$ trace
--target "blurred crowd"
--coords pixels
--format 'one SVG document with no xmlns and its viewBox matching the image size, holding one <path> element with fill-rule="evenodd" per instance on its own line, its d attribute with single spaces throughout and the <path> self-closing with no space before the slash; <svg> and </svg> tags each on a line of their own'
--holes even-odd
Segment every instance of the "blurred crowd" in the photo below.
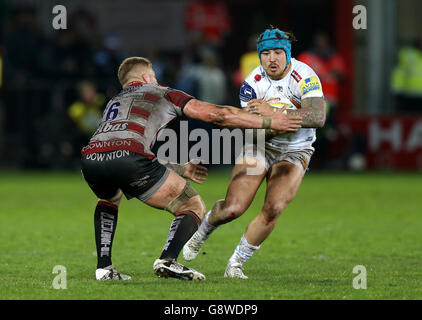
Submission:
<svg viewBox="0 0 422 320">
<path fill-rule="evenodd" d="M 421 112 L 422 108 L 422 32 L 418 39 L 413 44 L 404 46 L 399 49 L 397 60 L 397 63 L 393 71 L 391 79 L 391 87 L 396 97 L 395 101 L 397 110 L 415 113 L 416 112 Z"/>
<path fill-rule="evenodd" d="M 48 36 L 43 33 L 36 10 L 31 7 L 10 8 L 9 14 L 3 22 L 3 30 L 1 40 L 1 53 L 3 62 L 2 105 L 3 122 L 1 126 L 7 137 L 6 141 L 2 141 L 3 149 L 13 151 L 3 154 L 3 160 L 20 158 L 24 167 L 51 166 L 51 157 L 58 155 L 64 158 L 76 153 L 81 141 L 81 136 L 88 134 L 85 116 L 98 118 L 102 111 L 105 100 L 119 91 L 115 77 L 115 72 L 123 56 L 117 49 L 118 40 L 105 37 L 98 32 L 95 15 L 82 9 L 69 14 L 69 23 L 72 27 L 65 30 L 59 30 Z M 65 161 L 56 165 L 62 167 Z M 98 88 L 102 93 L 98 94 Z M 92 124 L 96 122 L 91 119 Z"/>
</svg>

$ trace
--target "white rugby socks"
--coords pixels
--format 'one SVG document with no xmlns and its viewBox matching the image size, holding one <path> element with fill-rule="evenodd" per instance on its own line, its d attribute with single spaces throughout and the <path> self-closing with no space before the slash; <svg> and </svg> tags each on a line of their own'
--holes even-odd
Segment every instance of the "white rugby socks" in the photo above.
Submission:
<svg viewBox="0 0 422 320">
<path fill-rule="evenodd" d="M 198 232 L 204 240 L 208 239 L 208 238 L 214 230 L 218 228 L 218 226 L 214 226 L 210 224 L 209 224 L 208 220 L 210 213 L 211 215 L 211 209 L 206 215 L 198 229 L 197 233 Z"/>
<path fill-rule="evenodd" d="M 238 264 L 243 265 L 253 254 L 256 250 L 260 248 L 260 246 L 256 246 L 249 244 L 245 237 L 245 235 L 242 235 L 241 239 L 238 245 L 235 249 L 233 254 L 229 260 L 229 265 Z"/>
</svg>

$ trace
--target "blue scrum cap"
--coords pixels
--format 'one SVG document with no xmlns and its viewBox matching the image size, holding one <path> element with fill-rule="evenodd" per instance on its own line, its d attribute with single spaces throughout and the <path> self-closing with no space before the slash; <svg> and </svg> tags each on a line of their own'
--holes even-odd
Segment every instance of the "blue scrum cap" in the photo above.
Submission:
<svg viewBox="0 0 422 320">
<path fill-rule="evenodd" d="M 257 52 L 261 61 L 261 55 L 262 51 L 272 49 L 281 49 L 285 51 L 286 57 L 286 67 L 288 66 L 291 60 L 291 42 L 288 37 L 286 33 L 276 28 L 274 29 L 267 29 L 258 37 L 257 42 Z"/>
</svg>

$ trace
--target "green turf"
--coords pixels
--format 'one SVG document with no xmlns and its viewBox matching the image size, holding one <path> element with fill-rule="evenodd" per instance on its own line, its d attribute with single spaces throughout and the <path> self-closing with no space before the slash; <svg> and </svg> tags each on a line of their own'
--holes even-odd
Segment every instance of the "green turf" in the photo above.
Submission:
<svg viewBox="0 0 422 320">
<path fill-rule="evenodd" d="M 420 174 L 373 173 L 369 174 L 337 174 L 311 173 L 306 176 L 297 196 L 282 215 L 273 233 L 245 266 L 245 272 L 250 278 L 246 281 L 222 278 L 226 263 L 248 223 L 259 210 L 263 202 L 264 188 L 261 188 L 251 208 L 239 219 L 218 229 L 204 246 L 205 252 L 189 265 L 203 272 L 207 277 L 206 281 L 199 283 L 157 278 L 152 271 L 152 264 L 161 252 L 172 219 L 168 213 L 149 208 L 135 200 L 122 202 L 113 253 L 113 262 L 120 271 L 132 275 L 133 279 L 127 282 L 99 282 L 94 280 L 96 259 L 94 255 L 93 214 L 96 200 L 78 173 L 14 173 L 0 172 L 0 199 L 1 203 L 0 224 L 0 299 L 222 299 L 422 299 L 422 203 L 421 199 L 422 179 Z M 197 188 L 209 208 L 216 200 L 224 197 L 230 173 L 211 171 L 208 182 Z M 67 267 L 67 290 L 54 290 L 51 285 L 56 275 L 51 272 L 56 264 Z M 367 290 L 357 290 L 352 287 L 355 265 L 364 265 L 367 270 Z"/>
</svg>

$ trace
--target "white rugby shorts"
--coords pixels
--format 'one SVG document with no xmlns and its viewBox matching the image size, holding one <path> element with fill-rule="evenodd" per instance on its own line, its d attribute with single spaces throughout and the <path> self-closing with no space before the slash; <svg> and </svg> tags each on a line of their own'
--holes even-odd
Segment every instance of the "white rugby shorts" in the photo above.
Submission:
<svg viewBox="0 0 422 320">
<path fill-rule="evenodd" d="M 259 162 L 268 172 L 274 164 L 281 162 L 286 161 L 295 165 L 301 169 L 304 175 L 308 169 L 309 163 L 313 154 L 315 149 L 312 147 L 308 147 L 300 149 L 294 150 L 284 150 L 274 149 L 267 146 L 263 148 L 256 145 L 249 144 L 244 147 L 243 151 L 236 160 L 236 164 L 241 163 L 243 158 L 252 158 Z"/>
</svg>

